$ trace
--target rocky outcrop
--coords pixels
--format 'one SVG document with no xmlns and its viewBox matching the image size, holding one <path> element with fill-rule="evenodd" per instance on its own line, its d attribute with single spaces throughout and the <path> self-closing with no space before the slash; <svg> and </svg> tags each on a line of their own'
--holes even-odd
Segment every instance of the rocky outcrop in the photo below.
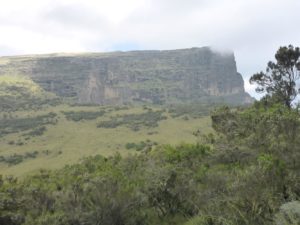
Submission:
<svg viewBox="0 0 300 225">
<path fill-rule="evenodd" d="M 1 58 L 0 63 L 0 74 L 20 74 L 28 76 L 46 90 L 55 93 L 63 98 L 82 103 L 113 104 L 122 104 L 139 102 L 160 104 L 187 101 L 191 102 L 198 101 L 212 101 L 216 100 L 231 101 L 238 104 L 253 101 L 244 90 L 244 83 L 242 77 L 237 71 L 233 53 L 223 54 L 212 51 L 209 47 L 163 51 L 138 51 L 68 55 L 50 55 L 17 57 Z"/>
</svg>

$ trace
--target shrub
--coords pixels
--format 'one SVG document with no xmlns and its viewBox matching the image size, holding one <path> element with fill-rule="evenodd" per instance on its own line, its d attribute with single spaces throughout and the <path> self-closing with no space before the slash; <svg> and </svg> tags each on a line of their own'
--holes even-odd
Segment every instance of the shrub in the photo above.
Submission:
<svg viewBox="0 0 300 225">
<path fill-rule="evenodd" d="M 49 113 L 44 115 L 40 115 L 35 117 L 21 118 L 8 119 L 4 120 L 0 120 L 0 136 L 6 135 L 7 134 L 19 132 L 28 130 L 33 129 L 38 129 L 36 130 L 31 132 L 35 133 L 44 132 L 42 131 L 46 128 L 41 128 L 45 125 L 50 124 L 54 124 L 57 122 L 55 118 L 57 116 L 55 113 L 51 112 Z"/>
<path fill-rule="evenodd" d="M 105 113 L 105 111 L 103 110 L 99 111 L 74 111 L 62 112 L 65 116 L 67 120 L 71 120 L 77 122 L 83 120 L 93 120 L 99 117 L 104 115 Z"/>
<path fill-rule="evenodd" d="M 124 125 L 134 131 L 138 131 L 142 125 L 149 128 L 158 126 L 159 121 L 167 119 L 167 117 L 163 115 L 163 111 L 147 111 L 147 112 L 139 114 L 129 114 L 117 117 L 110 118 L 112 119 L 108 121 L 103 121 L 99 123 L 98 123 L 97 127 L 102 128 L 116 128 L 116 127 Z"/>
</svg>

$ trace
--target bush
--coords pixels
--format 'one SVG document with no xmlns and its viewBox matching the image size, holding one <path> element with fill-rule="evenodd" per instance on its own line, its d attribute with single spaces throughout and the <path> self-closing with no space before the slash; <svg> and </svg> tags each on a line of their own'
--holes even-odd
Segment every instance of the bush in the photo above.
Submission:
<svg viewBox="0 0 300 225">
<path fill-rule="evenodd" d="M 99 111 L 74 111 L 62 112 L 65 116 L 67 120 L 72 120 L 76 122 L 83 120 L 93 120 L 99 117 L 104 115 L 105 113 L 105 111 L 103 110 Z"/>
<path fill-rule="evenodd" d="M 27 152 L 23 155 L 24 154 L 16 154 L 16 153 L 12 155 L 6 157 L 2 156 L 0 156 L 0 162 L 5 163 L 7 163 L 9 165 L 16 165 L 23 162 L 26 159 L 30 159 L 36 158 L 39 153 L 36 151 L 32 151 L 34 152 Z"/>
<path fill-rule="evenodd" d="M 201 117 L 210 115 L 210 112 L 218 105 L 216 104 L 209 104 L 192 103 L 188 104 L 177 104 L 171 105 L 168 107 L 168 111 L 171 115 L 174 118 L 182 116 L 184 120 L 188 120 L 189 118 L 189 116 L 193 118 L 199 118 Z"/>
<path fill-rule="evenodd" d="M 12 140 L 7 143 L 10 145 L 14 145 L 16 143 Z"/>
<path fill-rule="evenodd" d="M 120 153 L 109 157 L 96 156 L 83 159 L 80 163 L 55 171 L 45 171 L 17 180 L 10 177 L 4 179 L 0 177 L 0 222 L 8 217 L 12 221 L 17 216 L 25 220 L 14 223 L 20 225 L 26 223 L 32 224 L 55 223 L 67 225 L 117 224 L 128 225 L 150 224 L 225 225 L 294 225 L 299 224 L 300 177 L 299 150 L 300 133 L 299 112 L 295 109 L 288 109 L 277 106 L 263 108 L 255 106 L 244 110 L 224 108 L 214 112 L 212 119 L 216 132 L 214 136 L 208 135 L 208 145 L 200 144 L 181 144 L 177 146 L 165 145 L 122 157 Z M 145 121 L 139 121 L 142 115 L 123 115 L 117 122 L 127 125 L 149 126 Z M 127 143 L 125 147 L 129 149 L 147 148 L 155 143 L 149 140 L 137 143 Z M 13 155 L 11 161 L 23 160 L 19 156 Z M 0 161 L 7 160 L 0 156 Z M 151 115 L 151 119 L 159 117 Z M 132 118 L 138 119 L 136 123 Z"/>
<path fill-rule="evenodd" d="M 138 143 L 128 143 L 125 145 L 126 149 L 133 149 L 137 151 L 143 151 L 141 150 L 151 149 L 153 145 L 154 146 L 158 144 L 155 142 L 149 141 L 151 140 L 146 140 L 146 142 L 142 141 Z"/>
<path fill-rule="evenodd" d="M 34 131 L 32 131 L 32 134 L 37 133 L 43 132 L 43 130 L 46 129 L 42 127 L 45 125 L 52 124 L 56 124 L 57 121 L 56 121 L 55 117 L 57 116 L 55 113 L 51 112 L 49 113 L 44 115 L 40 115 L 35 117 L 23 118 L 19 118 L 0 120 L 0 136 L 6 135 L 7 134 L 19 132 L 28 130 L 33 129 L 37 129 Z"/>
<path fill-rule="evenodd" d="M 102 128 L 115 128 L 123 125 L 133 130 L 133 131 L 137 131 L 141 128 L 140 127 L 144 126 L 149 128 L 158 126 L 159 121 L 167 119 L 167 117 L 163 115 L 163 111 L 147 111 L 147 112 L 139 114 L 129 114 L 117 117 L 110 118 L 112 119 L 108 121 L 103 121 L 99 123 L 98 123 L 97 127 Z"/>
<path fill-rule="evenodd" d="M 27 136 L 40 136 L 44 134 L 44 132 L 48 129 L 44 126 L 40 127 L 39 127 L 31 131 L 24 135 Z"/>
</svg>

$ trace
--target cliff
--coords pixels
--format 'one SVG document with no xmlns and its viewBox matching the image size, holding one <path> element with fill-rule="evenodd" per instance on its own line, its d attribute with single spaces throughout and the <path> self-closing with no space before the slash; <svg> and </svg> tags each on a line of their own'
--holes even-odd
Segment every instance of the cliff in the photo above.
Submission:
<svg viewBox="0 0 300 225">
<path fill-rule="evenodd" d="M 7 57 L 0 57 L 0 75 L 23 75 L 29 77 L 47 91 L 52 92 L 63 98 L 80 103 L 115 104 L 137 103 L 139 102 L 159 104 L 176 102 L 215 101 L 223 101 L 231 103 L 240 104 L 251 102 L 252 98 L 244 91 L 244 83 L 241 75 L 237 72 L 235 60 L 233 53 L 223 54 L 212 51 L 209 47 L 161 51 L 141 51 L 81 54 L 60 54 L 29 56 Z"/>
</svg>

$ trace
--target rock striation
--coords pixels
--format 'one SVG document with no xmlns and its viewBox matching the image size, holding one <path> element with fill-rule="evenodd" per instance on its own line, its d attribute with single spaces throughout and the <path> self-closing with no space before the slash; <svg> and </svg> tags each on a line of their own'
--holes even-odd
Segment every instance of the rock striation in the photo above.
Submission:
<svg viewBox="0 0 300 225">
<path fill-rule="evenodd" d="M 186 49 L 158 51 L 138 51 L 122 52 L 75 54 L 60 54 L 29 56 L 0 57 L 0 75 L 21 75 L 28 76 L 46 90 L 66 99 L 80 103 L 113 104 L 144 103 L 160 104 L 182 102 L 200 102 L 223 101 L 227 103 L 241 104 L 251 102 L 252 98 L 244 91 L 244 82 L 241 75 L 237 71 L 234 53 L 223 54 L 213 51 L 208 47 Z"/>
</svg>

